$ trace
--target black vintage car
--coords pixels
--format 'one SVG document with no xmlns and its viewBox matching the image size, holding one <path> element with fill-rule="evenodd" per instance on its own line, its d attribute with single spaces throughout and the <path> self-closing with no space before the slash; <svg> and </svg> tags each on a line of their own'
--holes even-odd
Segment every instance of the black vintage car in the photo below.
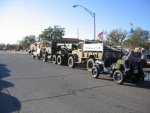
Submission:
<svg viewBox="0 0 150 113">
<path fill-rule="evenodd" d="M 143 69 L 142 70 L 142 65 L 143 61 L 141 59 L 140 53 L 136 52 L 132 53 L 132 58 L 129 54 L 125 54 L 122 58 L 121 55 L 123 53 L 117 53 L 116 55 L 116 51 L 113 56 L 111 55 L 107 56 L 105 56 L 104 61 L 96 61 L 92 69 L 92 74 L 93 78 L 98 78 L 100 74 L 105 74 L 110 77 L 112 77 L 117 84 L 121 84 L 126 80 L 131 80 L 135 83 L 139 82 L 144 76 Z M 112 54 L 112 50 L 111 53 Z"/>
</svg>

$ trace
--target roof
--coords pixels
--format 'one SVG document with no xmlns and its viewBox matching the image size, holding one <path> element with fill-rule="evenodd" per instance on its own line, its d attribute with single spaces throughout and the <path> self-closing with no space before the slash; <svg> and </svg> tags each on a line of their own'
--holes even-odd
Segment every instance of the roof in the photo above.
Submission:
<svg viewBox="0 0 150 113">
<path fill-rule="evenodd" d="M 77 43 L 81 41 L 84 41 L 77 38 L 62 38 L 61 42 L 66 43 Z"/>
</svg>

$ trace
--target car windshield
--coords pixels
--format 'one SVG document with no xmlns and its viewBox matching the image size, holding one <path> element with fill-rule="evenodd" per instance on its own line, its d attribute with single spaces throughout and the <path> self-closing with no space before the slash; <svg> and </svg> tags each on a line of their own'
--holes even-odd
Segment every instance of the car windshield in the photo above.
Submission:
<svg viewBox="0 0 150 113">
<path fill-rule="evenodd" d="M 111 51 L 107 51 L 106 53 L 105 51 L 105 56 L 108 58 L 121 58 L 122 54 L 122 52 Z"/>
<path fill-rule="evenodd" d="M 137 59 L 141 59 L 141 52 L 136 52 L 135 54 L 134 52 L 134 57 Z"/>
<path fill-rule="evenodd" d="M 139 52 L 134 52 L 133 56 L 135 60 L 141 59 L 141 53 Z M 129 52 L 128 52 L 124 53 L 124 54 L 122 58 L 123 59 L 127 59 L 127 58 L 129 54 Z"/>
</svg>

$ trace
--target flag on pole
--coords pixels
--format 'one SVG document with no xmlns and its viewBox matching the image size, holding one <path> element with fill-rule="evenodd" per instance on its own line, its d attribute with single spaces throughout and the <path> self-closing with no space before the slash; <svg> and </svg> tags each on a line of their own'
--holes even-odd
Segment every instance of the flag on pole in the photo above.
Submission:
<svg viewBox="0 0 150 113">
<path fill-rule="evenodd" d="M 103 41 L 103 32 L 100 32 L 98 35 L 99 40 L 102 41 Z"/>
<path fill-rule="evenodd" d="M 133 22 L 130 22 L 130 28 L 131 26 L 130 33 L 132 33 L 134 32 L 133 27 Z"/>
</svg>

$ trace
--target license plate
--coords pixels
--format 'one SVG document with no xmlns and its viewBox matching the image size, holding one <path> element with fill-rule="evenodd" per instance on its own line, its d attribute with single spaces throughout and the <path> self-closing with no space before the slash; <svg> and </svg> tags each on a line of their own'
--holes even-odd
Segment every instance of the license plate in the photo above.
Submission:
<svg viewBox="0 0 150 113">
<path fill-rule="evenodd" d="M 134 70 L 134 73 L 138 73 L 138 70 Z"/>
</svg>

